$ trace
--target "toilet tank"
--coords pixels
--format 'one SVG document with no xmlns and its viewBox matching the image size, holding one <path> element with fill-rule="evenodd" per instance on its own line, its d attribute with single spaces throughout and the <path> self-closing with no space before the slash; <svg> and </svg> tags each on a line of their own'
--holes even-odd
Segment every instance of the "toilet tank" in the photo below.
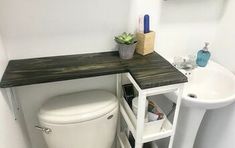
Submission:
<svg viewBox="0 0 235 148">
<path fill-rule="evenodd" d="M 116 131 L 118 111 L 118 101 L 116 97 L 111 93 L 103 90 L 93 90 L 91 91 L 87 91 L 59 96 L 49 99 L 41 108 L 38 115 L 39 121 L 41 127 L 49 129 L 50 132 L 43 132 L 44 137 L 49 148 L 111 148 L 114 141 Z"/>
</svg>

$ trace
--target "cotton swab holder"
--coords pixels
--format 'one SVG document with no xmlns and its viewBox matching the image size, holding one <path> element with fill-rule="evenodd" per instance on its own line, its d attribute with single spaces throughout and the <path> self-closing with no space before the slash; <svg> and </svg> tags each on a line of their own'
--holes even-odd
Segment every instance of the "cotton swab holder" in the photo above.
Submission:
<svg viewBox="0 0 235 148">
<path fill-rule="evenodd" d="M 154 50 L 155 34 L 155 32 L 153 31 L 151 31 L 147 33 L 137 32 L 136 35 L 137 41 L 136 52 L 142 55 L 146 55 L 152 53 Z"/>
</svg>

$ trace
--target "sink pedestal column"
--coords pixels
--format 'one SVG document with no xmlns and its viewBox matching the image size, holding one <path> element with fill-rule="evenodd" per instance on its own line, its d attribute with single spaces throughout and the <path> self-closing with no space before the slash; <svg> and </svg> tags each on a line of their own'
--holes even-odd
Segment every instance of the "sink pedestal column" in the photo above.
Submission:
<svg viewBox="0 0 235 148">
<path fill-rule="evenodd" d="M 181 106 L 179 114 L 177 127 L 176 130 L 174 143 L 173 148 L 193 148 L 194 142 L 199 128 L 202 120 L 206 111 L 205 109 L 196 108 L 192 107 Z"/>
</svg>

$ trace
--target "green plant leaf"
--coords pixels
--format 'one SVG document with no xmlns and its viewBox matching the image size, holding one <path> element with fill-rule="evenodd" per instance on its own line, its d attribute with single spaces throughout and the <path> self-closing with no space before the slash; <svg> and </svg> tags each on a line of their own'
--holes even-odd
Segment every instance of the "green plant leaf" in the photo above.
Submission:
<svg viewBox="0 0 235 148">
<path fill-rule="evenodd" d="M 120 35 L 116 36 L 115 35 L 115 40 L 116 42 L 121 44 L 125 44 L 129 45 L 134 43 L 135 42 L 135 38 L 133 34 L 124 32 Z"/>
</svg>

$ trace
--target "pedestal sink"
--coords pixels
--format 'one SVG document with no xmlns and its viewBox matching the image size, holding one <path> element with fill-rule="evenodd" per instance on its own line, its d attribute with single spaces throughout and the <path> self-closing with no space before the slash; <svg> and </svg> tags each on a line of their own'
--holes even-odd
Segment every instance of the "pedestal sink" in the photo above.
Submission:
<svg viewBox="0 0 235 148">
<path fill-rule="evenodd" d="M 209 61 L 208 65 L 204 68 L 199 67 L 194 69 L 190 71 L 181 70 L 184 74 L 188 76 L 189 81 L 185 86 L 183 95 L 182 104 L 179 115 L 174 144 L 173 148 L 192 148 L 200 125 L 206 110 L 210 109 L 214 109 L 224 107 L 230 104 L 235 101 L 235 75 L 231 72 L 222 66 L 212 61 Z M 173 101 L 175 101 L 178 91 L 173 93 L 169 93 L 164 95 Z"/>
</svg>

